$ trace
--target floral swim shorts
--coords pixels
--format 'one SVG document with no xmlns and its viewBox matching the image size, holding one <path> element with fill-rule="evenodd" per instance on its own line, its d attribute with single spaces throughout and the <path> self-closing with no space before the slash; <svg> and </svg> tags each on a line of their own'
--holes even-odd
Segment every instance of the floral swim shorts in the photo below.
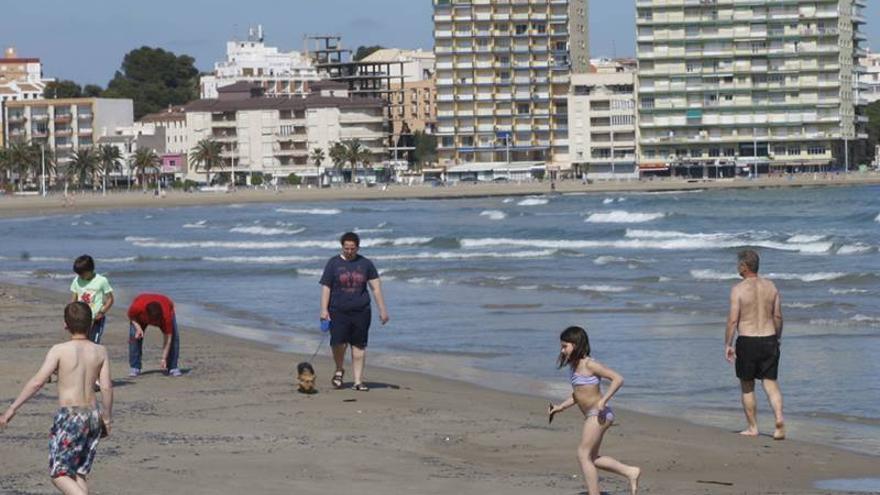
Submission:
<svg viewBox="0 0 880 495">
<path fill-rule="evenodd" d="M 64 407 L 59 409 L 55 416 L 51 432 L 49 444 L 49 462 L 50 476 L 54 478 L 65 476 L 72 477 L 89 474 L 94 461 L 101 432 L 99 411 L 95 409 Z"/>
</svg>

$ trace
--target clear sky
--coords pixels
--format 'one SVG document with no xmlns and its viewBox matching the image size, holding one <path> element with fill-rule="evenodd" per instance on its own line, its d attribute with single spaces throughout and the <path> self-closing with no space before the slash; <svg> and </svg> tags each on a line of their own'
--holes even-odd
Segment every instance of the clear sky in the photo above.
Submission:
<svg viewBox="0 0 880 495">
<path fill-rule="evenodd" d="M 378 44 L 395 47 L 431 49 L 432 43 L 431 0 L 158 0 L 144 1 L 122 0 L 42 0 L 25 2 L 5 2 L 0 17 L 0 46 L 15 46 L 22 57 L 38 57 L 43 59 L 45 76 L 106 85 L 127 51 L 143 45 L 154 46 L 193 56 L 201 70 L 210 70 L 214 62 L 225 57 L 225 42 L 235 36 L 245 38 L 248 25 L 263 23 L 267 43 L 285 49 L 302 49 L 304 34 L 343 34 L 345 47 Z M 590 0 L 591 56 L 634 55 L 634 0 Z M 869 0 L 865 18 L 877 21 L 866 26 L 870 46 L 880 49 L 880 0 Z"/>
</svg>

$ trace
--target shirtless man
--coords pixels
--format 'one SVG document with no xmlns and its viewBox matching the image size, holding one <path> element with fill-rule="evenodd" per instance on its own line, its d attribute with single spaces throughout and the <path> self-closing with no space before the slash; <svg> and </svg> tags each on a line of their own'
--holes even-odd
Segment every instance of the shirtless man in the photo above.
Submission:
<svg viewBox="0 0 880 495">
<path fill-rule="evenodd" d="M 761 381 L 775 416 L 774 440 L 785 439 L 785 431 L 783 415 L 783 399 L 777 380 L 783 322 L 779 292 L 771 281 L 758 276 L 759 256 L 754 250 L 743 250 L 738 255 L 738 271 L 743 280 L 731 290 L 730 309 L 724 340 L 725 356 L 728 362 L 735 363 L 736 374 L 741 383 L 742 403 L 748 425 L 740 434 L 750 436 L 757 436 L 759 432 L 756 419 L 757 408 L 754 390 L 756 378 Z M 737 334 L 736 347 L 733 346 L 733 338 Z"/>
<path fill-rule="evenodd" d="M 56 488 L 65 495 L 88 495 L 87 477 L 94 461 L 99 438 L 110 431 L 113 398 L 109 359 L 105 348 L 90 341 L 87 336 L 92 326 L 92 315 L 88 304 L 74 301 L 66 306 L 64 316 L 66 327 L 71 336 L 69 341 L 52 347 L 47 354 L 44 363 L 35 376 L 26 384 L 18 397 L 0 418 L 0 429 L 5 428 L 21 406 L 41 389 L 53 372 L 57 371 L 59 409 L 55 416 L 50 438 L 49 455 L 50 475 Z M 93 385 L 97 379 L 100 383 L 102 408 L 98 408 Z"/>
</svg>

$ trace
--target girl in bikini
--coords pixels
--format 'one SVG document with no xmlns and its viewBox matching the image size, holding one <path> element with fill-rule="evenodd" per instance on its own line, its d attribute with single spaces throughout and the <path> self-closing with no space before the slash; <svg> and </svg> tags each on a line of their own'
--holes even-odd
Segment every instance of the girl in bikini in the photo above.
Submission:
<svg viewBox="0 0 880 495">
<path fill-rule="evenodd" d="M 578 450 L 578 456 L 589 495 L 600 495 L 597 468 L 617 474 L 628 479 L 632 495 L 637 494 L 640 472 L 638 467 L 626 465 L 613 458 L 599 455 L 599 451 L 604 434 L 613 423 L 614 413 L 607 403 L 622 386 L 624 380 L 621 375 L 591 358 L 589 340 L 586 332 L 582 327 L 573 326 L 564 330 L 560 336 L 561 349 L 558 361 L 559 368 L 569 367 L 573 393 L 569 398 L 559 405 L 550 404 L 548 411 L 550 422 L 556 414 L 577 404 L 585 416 L 582 437 Z M 603 395 L 600 386 L 602 377 L 611 381 L 610 385 Z"/>
</svg>

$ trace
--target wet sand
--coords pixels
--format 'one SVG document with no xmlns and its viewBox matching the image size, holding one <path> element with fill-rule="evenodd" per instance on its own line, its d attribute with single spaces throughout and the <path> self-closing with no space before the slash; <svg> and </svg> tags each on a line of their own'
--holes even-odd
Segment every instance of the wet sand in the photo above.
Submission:
<svg viewBox="0 0 880 495">
<path fill-rule="evenodd" d="M 37 196 L 0 196 L 0 217 L 53 214 L 124 208 L 195 206 L 201 205 L 359 200 L 445 199 L 476 197 L 537 195 L 551 193 L 550 184 L 545 182 L 459 184 L 454 186 L 442 187 L 392 185 L 386 188 L 349 186 L 320 189 L 314 188 L 286 188 L 279 191 L 244 189 L 229 193 L 189 193 L 170 191 L 163 197 L 141 192 L 112 192 L 104 196 L 93 192 L 71 194 L 67 202 L 61 194 L 53 194 L 44 198 Z M 651 180 L 599 182 L 586 185 L 579 181 L 561 181 L 556 183 L 556 192 L 564 194 L 577 193 L 654 192 L 685 190 L 747 189 L 762 188 L 838 186 L 880 184 L 880 173 L 852 173 L 845 175 L 801 175 L 789 177 L 768 177 L 755 180 L 731 180 L 691 181 L 663 179 Z"/>
<path fill-rule="evenodd" d="M 217 493 L 304 494 L 352 493 L 369 494 L 576 494 L 584 491 L 575 453 L 582 419 L 574 409 L 559 415 L 552 425 L 547 425 L 545 399 L 501 392 L 414 373 L 368 367 L 369 393 L 329 389 L 331 367 L 326 357 L 316 359 L 320 393 L 311 397 L 295 393 L 292 370 L 303 357 L 279 352 L 268 347 L 191 328 L 182 328 L 181 365 L 190 372 L 180 378 L 166 378 L 157 372 L 161 338 L 155 328 L 146 332 L 144 376 L 127 379 L 127 325 L 122 308 L 112 310 L 104 341 L 112 355 L 116 400 L 113 435 L 101 443 L 90 483 L 94 494 Z M 878 458 L 791 440 L 776 442 L 767 436 L 751 440 L 727 431 L 627 411 L 625 403 L 615 401 L 619 422 L 607 435 L 602 453 L 642 467 L 642 494 L 787 494 L 828 493 L 811 487 L 816 479 L 876 477 Z M 48 347 L 66 337 L 60 317 L 67 294 L 0 284 L 0 407 L 6 407 L 38 367 Z M 0 494 L 54 494 L 46 472 L 46 443 L 56 400 L 52 383 L 22 409 L 9 428 L 0 433 Z M 626 493 L 624 481 L 603 476 L 602 489 L 612 494 Z"/>
</svg>

